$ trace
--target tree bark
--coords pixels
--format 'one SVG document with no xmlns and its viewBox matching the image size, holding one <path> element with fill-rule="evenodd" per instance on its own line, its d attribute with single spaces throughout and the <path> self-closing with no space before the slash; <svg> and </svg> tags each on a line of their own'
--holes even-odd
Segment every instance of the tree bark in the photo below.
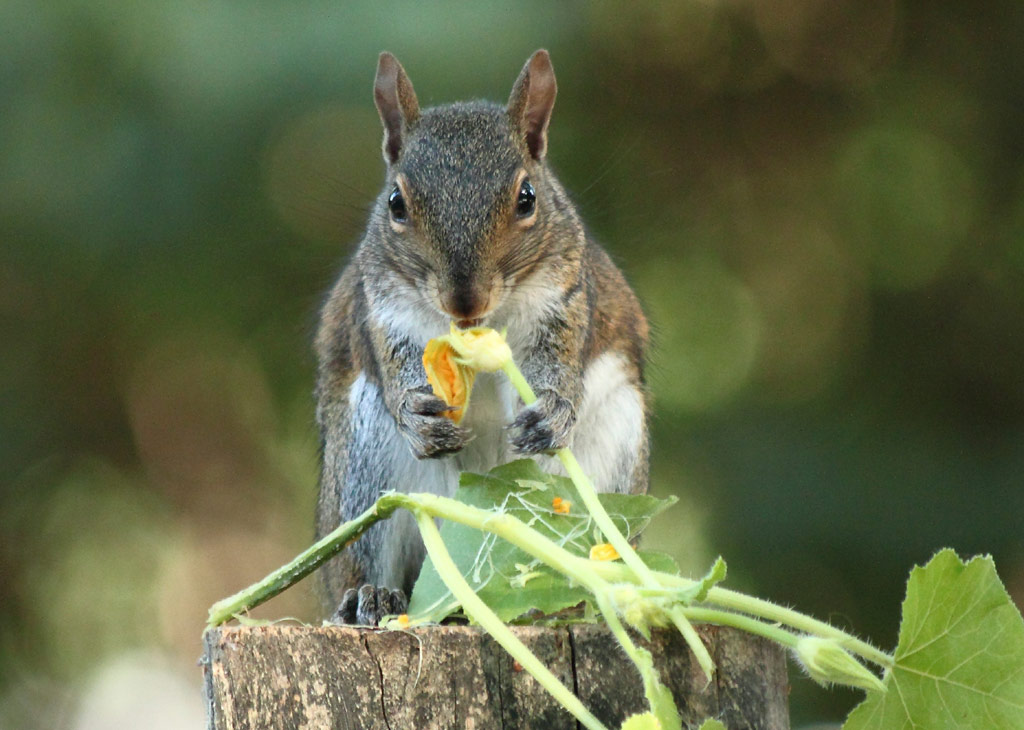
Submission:
<svg viewBox="0 0 1024 730">
<path fill-rule="evenodd" d="M 559 705 L 488 636 L 474 627 L 442 626 L 395 632 L 346 627 L 263 626 L 259 627 L 224 627 L 206 631 L 203 664 L 210 730 L 282 729 L 427 730 L 437 728 L 525 730 L 577 730 L 575 719 Z M 788 678 L 783 651 L 770 642 L 732 629 L 703 625 L 697 627 L 719 670 L 709 685 L 680 635 L 674 631 L 654 631 L 650 642 L 635 638 L 652 652 L 664 683 L 671 689 L 685 724 L 695 727 L 706 717 L 717 717 L 731 730 L 788 730 Z M 647 709 L 638 674 L 605 627 L 591 623 L 561 627 L 514 627 L 516 634 L 590 710 L 610 728 L 618 728 L 626 716 Z"/>
</svg>

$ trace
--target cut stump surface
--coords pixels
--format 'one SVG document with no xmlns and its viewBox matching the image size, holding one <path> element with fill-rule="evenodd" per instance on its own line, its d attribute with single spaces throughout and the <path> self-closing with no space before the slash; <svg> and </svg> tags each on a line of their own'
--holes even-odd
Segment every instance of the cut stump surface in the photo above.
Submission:
<svg viewBox="0 0 1024 730">
<path fill-rule="evenodd" d="M 203 663 L 210 730 L 253 730 L 269 728 L 312 730 L 323 728 L 362 730 L 500 729 L 577 730 L 576 721 L 491 638 L 477 628 L 460 626 L 425 627 L 399 633 L 347 627 L 280 626 L 221 627 L 205 633 Z M 671 689 L 685 724 L 696 727 L 706 717 L 718 718 L 731 730 L 788 730 L 787 670 L 783 651 L 770 642 L 733 629 L 704 625 L 697 627 L 719 670 L 709 685 L 681 636 L 675 631 L 654 631 L 651 642 L 636 640 L 651 651 L 664 683 Z M 639 676 L 610 633 L 602 625 L 581 624 L 564 627 L 513 627 L 514 632 L 607 727 L 617 729 L 628 715 L 647 709 Z"/>
</svg>

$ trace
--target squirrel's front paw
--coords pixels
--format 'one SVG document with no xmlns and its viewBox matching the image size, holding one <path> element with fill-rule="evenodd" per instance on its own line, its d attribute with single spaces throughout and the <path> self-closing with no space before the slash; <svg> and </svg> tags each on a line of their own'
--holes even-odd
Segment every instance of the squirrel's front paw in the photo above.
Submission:
<svg viewBox="0 0 1024 730">
<path fill-rule="evenodd" d="M 457 425 L 443 414 L 452 409 L 442 400 L 434 396 L 428 387 L 407 390 L 403 398 L 398 420 L 401 428 L 410 443 L 414 455 L 419 459 L 440 457 L 461 450 L 471 436 L 468 430 Z"/>
<path fill-rule="evenodd" d="M 377 627 L 383 617 L 390 615 L 400 615 L 407 611 L 408 601 L 402 589 L 389 589 L 385 587 L 376 587 L 371 584 L 366 584 L 357 589 L 352 587 L 346 591 L 337 610 L 331 618 L 331 623 L 346 625 L 359 625 Z"/>
<path fill-rule="evenodd" d="M 551 390 L 541 390 L 536 402 L 522 410 L 509 427 L 511 431 L 510 442 L 515 453 L 522 455 L 529 455 L 556 450 L 567 446 L 570 433 L 576 421 L 575 411 L 570 401 Z"/>
</svg>

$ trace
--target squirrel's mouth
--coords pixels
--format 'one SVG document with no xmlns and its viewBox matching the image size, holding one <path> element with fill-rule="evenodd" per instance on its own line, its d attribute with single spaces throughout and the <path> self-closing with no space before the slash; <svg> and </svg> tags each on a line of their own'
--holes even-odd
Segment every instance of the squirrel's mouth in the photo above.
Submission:
<svg viewBox="0 0 1024 730">
<path fill-rule="evenodd" d="M 473 319 L 461 319 L 456 321 L 456 325 L 461 329 L 466 329 L 479 326 L 483 323 L 483 318 L 475 318 Z"/>
</svg>

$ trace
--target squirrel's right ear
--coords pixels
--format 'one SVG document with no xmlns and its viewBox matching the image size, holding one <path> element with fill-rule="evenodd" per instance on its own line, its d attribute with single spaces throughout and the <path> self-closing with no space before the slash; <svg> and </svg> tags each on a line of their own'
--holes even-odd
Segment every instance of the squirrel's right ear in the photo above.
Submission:
<svg viewBox="0 0 1024 730">
<path fill-rule="evenodd" d="M 417 121 L 420 115 L 418 102 L 412 85 L 403 68 L 395 56 L 387 52 L 381 52 L 379 59 L 374 88 L 375 103 L 384 128 L 383 152 L 386 162 L 392 164 L 397 161 L 403 144 L 403 138 L 407 129 Z"/>
<path fill-rule="evenodd" d="M 547 141 L 547 130 L 557 91 L 555 78 L 548 51 L 542 49 L 535 52 L 525 64 L 512 90 L 507 107 L 508 113 L 513 126 L 523 137 L 530 154 L 537 161 L 545 156 Z"/>
</svg>

